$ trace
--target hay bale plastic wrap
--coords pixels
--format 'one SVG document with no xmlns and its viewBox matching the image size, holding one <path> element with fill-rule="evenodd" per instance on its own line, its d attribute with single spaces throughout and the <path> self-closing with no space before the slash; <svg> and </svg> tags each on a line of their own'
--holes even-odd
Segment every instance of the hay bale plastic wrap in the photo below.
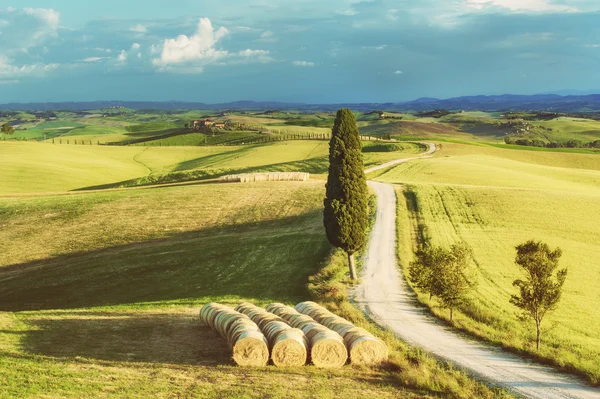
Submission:
<svg viewBox="0 0 600 399">
<path fill-rule="evenodd" d="M 297 304 L 295 308 L 297 311 L 311 317 L 321 324 L 342 336 L 350 357 L 351 364 L 370 365 L 379 364 L 388 359 L 388 348 L 383 342 L 364 329 L 356 327 L 349 321 L 334 314 L 323 307 L 313 302 L 308 301 Z"/>
<path fill-rule="evenodd" d="M 248 303 L 244 303 L 235 308 L 236 310 L 246 315 L 258 325 L 267 339 L 271 349 L 271 359 L 276 366 L 285 367 L 301 366 L 306 364 L 308 356 L 308 342 L 302 330 L 291 326 L 278 316 L 254 305 Z"/>
<path fill-rule="evenodd" d="M 334 331 L 318 323 L 311 317 L 297 312 L 294 308 L 278 303 L 267 305 L 266 310 L 282 318 L 290 325 L 303 331 L 310 344 L 310 356 L 312 364 L 318 367 L 325 368 L 338 368 L 346 364 L 348 357 L 348 353 L 342 337 Z"/>
<path fill-rule="evenodd" d="M 200 318 L 202 322 L 218 333 L 221 337 L 227 341 L 232 351 L 232 357 L 236 364 L 243 366 L 266 366 L 269 359 L 268 341 L 257 325 L 249 317 L 234 310 L 226 306 L 215 303 L 210 303 L 203 306 L 200 312 Z"/>
</svg>

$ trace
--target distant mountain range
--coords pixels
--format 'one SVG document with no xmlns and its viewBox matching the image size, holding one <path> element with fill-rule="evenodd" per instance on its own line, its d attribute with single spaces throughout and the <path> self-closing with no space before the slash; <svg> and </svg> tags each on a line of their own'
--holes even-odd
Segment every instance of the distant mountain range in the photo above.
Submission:
<svg viewBox="0 0 600 399">
<path fill-rule="evenodd" d="M 439 109 L 472 111 L 476 110 L 492 112 L 497 111 L 525 111 L 529 110 L 559 112 L 600 112 L 600 94 L 562 96 L 557 94 L 541 94 L 539 95 L 507 95 L 485 96 L 469 96 L 446 99 L 428 98 L 421 98 L 413 101 L 394 103 L 352 103 L 330 104 L 306 104 L 298 103 L 242 101 L 218 104 L 210 104 L 194 102 L 180 102 L 174 101 L 164 102 L 118 101 L 32 103 L 22 104 L 18 103 L 0 104 L 0 110 L 48 111 L 53 110 L 68 110 L 77 111 L 94 110 L 122 106 L 126 108 L 139 110 L 144 109 L 169 110 L 184 109 L 211 110 L 279 110 L 318 111 L 333 111 L 343 107 L 347 107 L 357 111 L 371 111 L 375 110 L 398 111 L 429 111 Z"/>
</svg>

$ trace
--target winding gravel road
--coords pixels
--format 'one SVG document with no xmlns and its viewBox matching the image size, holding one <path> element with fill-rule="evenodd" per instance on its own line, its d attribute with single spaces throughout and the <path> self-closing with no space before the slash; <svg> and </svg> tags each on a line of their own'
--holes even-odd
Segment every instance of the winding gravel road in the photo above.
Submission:
<svg viewBox="0 0 600 399">
<path fill-rule="evenodd" d="M 600 399 L 600 390 L 586 385 L 574 377 L 562 374 L 551 368 L 503 351 L 497 348 L 485 345 L 459 334 L 442 324 L 420 306 L 398 270 L 396 250 L 396 197 L 393 186 L 369 180 L 369 184 L 377 196 L 377 211 L 376 220 L 371 236 L 361 282 L 355 292 L 355 302 L 380 325 L 390 329 L 400 338 L 411 344 L 422 348 L 439 358 L 450 362 L 476 376 L 527 398 L 550 399 Z M 414 159 L 402 159 L 365 171 L 370 172 L 413 160 Z M 431 147 L 424 157 L 430 156 L 435 150 L 435 144 L 427 144 Z"/>
</svg>

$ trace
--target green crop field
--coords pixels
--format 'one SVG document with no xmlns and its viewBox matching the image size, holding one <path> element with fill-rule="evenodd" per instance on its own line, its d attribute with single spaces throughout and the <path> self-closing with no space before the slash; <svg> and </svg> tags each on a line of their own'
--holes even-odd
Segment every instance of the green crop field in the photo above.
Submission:
<svg viewBox="0 0 600 399">
<path fill-rule="evenodd" d="M 493 342 L 525 352 L 584 375 L 594 383 L 600 382 L 600 321 L 596 316 L 600 300 L 597 294 L 600 290 L 600 214 L 595 210 L 600 209 L 600 157 L 593 155 L 503 150 L 498 148 L 444 143 L 434 158 L 401 165 L 378 178 L 382 181 L 405 185 L 398 192 L 399 197 L 407 201 L 399 201 L 400 261 L 405 268 L 412 257 L 412 250 L 418 240 L 439 245 L 449 245 L 461 239 L 472 247 L 479 275 L 479 283 L 468 304 L 461 308 L 461 316 L 454 318 L 456 326 Z M 543 344 L 539 353 L 535 353 L 533 325 L 518 322 L 516 309 L 509 302 L 510 295 L 517 293 L 511 282 L 521 276 L 519 268 L 514 264 L 515 246 L 529 239 L 543 240 L 553 247 L 560 246 L 564 252 L 561 262 L 569 270 L 563 298 L 556 312 L 548 316 L 543 325 Z M 448 318 L 447 312 L 439 308 L 437 302 L 421 294 L 420 299 L 431 307 L 441 317 Z"/>
<path fill-rule="evenodd" d="M 324 264 L 331 250 L 323 234 L 321 217 L 322 181 L 243 184 L 215 184 L 67 195 L 25 196 L 0 198 L 0 285 L 0 367 L 3 371 L 0 386 L 3 397 L 107 397 L 290 398 L 354 396 L 369 398 L 476 397 L 506 397 L 502 392 L 495 392 L 409 348 L 370 326 L 355 309 L 355 321 L 385 337 L 392 350 L 392 362 L 386 367 L 371 369 L 350 367 L 329 371 L 306 367 L 288 370 L 272 367 L 248 369 L 233 366 L 225 343 L 206 327 L 200 325 L 197 314 L 201 305 L 211 300 L 231 304 L 249 300 L 261 304 L 273 301 L 292 303 L 309 298 L 307 282 Z"/>
</svg>

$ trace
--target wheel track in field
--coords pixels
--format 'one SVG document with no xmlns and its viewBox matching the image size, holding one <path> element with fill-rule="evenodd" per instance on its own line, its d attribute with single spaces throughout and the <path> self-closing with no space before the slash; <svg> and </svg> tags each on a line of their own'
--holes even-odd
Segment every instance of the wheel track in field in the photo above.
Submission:
<svg viewBox="0 0 600 399">
<path fill-rule="evenodd" d="M 561 373 L 552 368 L 504 351 L 499 348 L 483 344 L 444 325 L 420 306 L 399 271 L 397 263 L 396 238 L 396 218 L 397 212 L 395 191 L 391 185 L 369 180 L 369 185 L 377 193 L 377 212 L 376 221 L 371 233 L 361 283 L 354 291 L 354 298 L 359 307 L 379 325 L 392 331 L 400 338 L 412 345 L 422 348 L 441 360 L 446 361 L 489 383 L 509 390 L 514 393 L 527 398 L 542 399 L 600 399 L 600 389 L 589 386 L 573 376 Z M 367 173 L 395 166 L 414 159 L 403 159 L 369 169 Z M 435 152 L 435 144 L 427 144 L 431 147 L 426 156 Z"/>
</svg>

